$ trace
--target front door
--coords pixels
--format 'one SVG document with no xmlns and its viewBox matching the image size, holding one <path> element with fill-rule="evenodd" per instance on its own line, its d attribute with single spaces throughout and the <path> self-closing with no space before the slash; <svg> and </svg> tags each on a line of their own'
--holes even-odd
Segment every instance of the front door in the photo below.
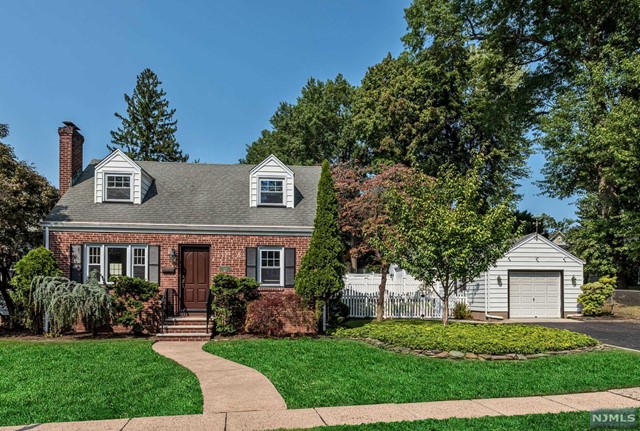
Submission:
<svg viewBox="0 0 640 431">
<path fill-rule="evenodd" d="M 183 291 L 183 301 L 184 305 L 188 311 L 202 310 L 206 310 L 207 294 L 209 287 L 209 270 L 210 266 L 209 253 L 209 249 L 202 247 L 183 247 L 181 254 L 182 269 Z"/>
</svg>

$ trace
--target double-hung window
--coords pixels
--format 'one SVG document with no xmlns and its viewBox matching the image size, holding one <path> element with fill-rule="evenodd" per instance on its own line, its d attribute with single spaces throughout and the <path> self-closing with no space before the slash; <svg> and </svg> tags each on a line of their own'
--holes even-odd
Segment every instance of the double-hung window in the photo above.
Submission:
<svg viewBox="0 0 640 431">
<path fill-rule="evenodd" d="M 88 279 L 90 273 L 94 271 L 98 272 L 100 280 L 109 282 L 113 277 L 124 276 L 129 276 L 144 279 L 148 279 L 148 247 L 144 245 L 108 244 L 90 244 L 85 247 L 85 260 L 86 264 L 84 269 L 85 279 Z"/>
<path fill-rule="evenodd" d="M 283 252 L 282 248 L 265 247 L 263 248 L 259 248 L 259 282 L 263 285 L 283 286 Z"/>
<path fill-rule="evenodd" d="M 258 180 L 260 184 L 259 193 L 259 205 L 266 205 L 281 206 L 285 204 L 284 197 L 284 179 L 268 179 L 262 178 Z"/>
<path fill-rule="evenodd" d="M 105 174 L 105 180 L 106 184 L 105 191 L 105 201 L 128 202 L 132 200 L 131 174 Z"/>
</svg>

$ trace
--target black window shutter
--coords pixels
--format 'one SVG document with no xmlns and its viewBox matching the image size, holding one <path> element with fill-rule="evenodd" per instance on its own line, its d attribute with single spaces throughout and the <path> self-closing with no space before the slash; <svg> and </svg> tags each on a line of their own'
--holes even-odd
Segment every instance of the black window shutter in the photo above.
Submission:
<svg viewBox="0 0 640 431">
<path fill-rule="evenodd" d="M 284 283 L 285 287 L 293 287 L 294 285 L 296 265 L 296 248 L 285 248 L 284 253 L 285 254 L 284 259 L 285 266 L 284 273 Z"/>
<path fill-rule="evenodd" d="M 257 247 L 246 247 L 246 277 L 253 278 L 251 279 L 257 280 Z"/>
<path fill-rule="evenodd" d="M 160 246 L 156 245 L 152 245 L 148 247 L 149 253 L 148 277 L 148 281 L 159 284 L 160 280 Z"/>
<path fill-rule="evenodd" d="M 81 283 L 83 280 L 83 276 L 82 272 L 83 264 L 82 260 L 83 256 L 83 246 L 80 244 L 72 244 L 71 247 L 70 277 L 72 281 Z"/>
</svg>

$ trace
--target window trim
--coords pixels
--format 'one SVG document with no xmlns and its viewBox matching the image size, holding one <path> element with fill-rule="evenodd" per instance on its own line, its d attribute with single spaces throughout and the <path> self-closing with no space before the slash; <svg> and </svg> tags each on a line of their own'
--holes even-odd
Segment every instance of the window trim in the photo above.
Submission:
<svg viewBox="0 0 640 431">
<path fill-rule="evenodd" d="M 282 207 L 286 206 L 286 178 L 278 176 L 276 177 L 260 176 L 257 180 L 257 205 L 259 206 Z M 282 199 L 281 203 L 263 203 L 261 198 L 262 194 L 262 189 L 261 185 L 262 181 L 282 181 Z M 273 193 L 278 193 L 276 192 L 270 192 Z"/>
<path fill-rule="evenodd" d="M 89 276 L 89 248 L 96 247 L 100 249 L 100 271 L 101 281 L 104 281 L 108 285 L 113 284 L 106 279 L 108 270 L 107 248 L 123 248 L 127 250 L 126 257 L 126 266 L 128 276 L 133 277 L 133 270 L 134 266 L 133 251 L 135 249 L 145 249 L 145 276 L 144 280 L 149 280 L 149 244 L 134 244 L 112 243 L 87 243 L 83 245 L 83 260 L 82 264 L 83 276 L 83 280 L 86 282 Z M 97 266 L 94 264 L 90 266 Z"/>
<path fill-rule="evenodd" d="M 134 198 L 133 194 L 134 176 L 131 172 L 105 172 L 103 175 L 103 202 L 133 202 Z M 108 199 L 108 183 L 109 177 L 115 176 L 128 177 L 130 186 L 129 187 L 129 191 L 130 195 L 129 199 Z"/>
<path fill-rule="evenodd" d="M 284 271 L 285 267 L 284 262 L 284 247 L 276 246 L 261 246 L 257 248 L 257 257 L 256 261 L 257 271 L 256 270 L 257 280 L 261 286 L 266 287 L 284 287 Z M 280 272 L 279 276 L 280 282 L 278 283 L 262 283 L 262 251 L 278 251 L 280 254 Z"/>
</svg>

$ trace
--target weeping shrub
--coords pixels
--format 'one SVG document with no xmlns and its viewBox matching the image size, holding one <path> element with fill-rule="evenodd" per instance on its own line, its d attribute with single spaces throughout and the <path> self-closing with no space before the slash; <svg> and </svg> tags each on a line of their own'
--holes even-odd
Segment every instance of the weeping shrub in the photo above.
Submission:
<svg viewBox="0 0 640 431">
<path fill-rule="evenodd" d="M 98 281 L 96 274 L 92 273 L 87 283 L 78 283 L 61 276 L 44 276 L 35 277 L 32 282 L 32 298 L 35 309 L 40 316 L 48 316 L 51 333 L 60 334 L 70 330 L 77 322 L 82 321 L 87 329 L 95 333 L 98 327 L 109 323 L 112 310 L 112 301 L 111 296 L 108 292 Z"/>
</svg>

